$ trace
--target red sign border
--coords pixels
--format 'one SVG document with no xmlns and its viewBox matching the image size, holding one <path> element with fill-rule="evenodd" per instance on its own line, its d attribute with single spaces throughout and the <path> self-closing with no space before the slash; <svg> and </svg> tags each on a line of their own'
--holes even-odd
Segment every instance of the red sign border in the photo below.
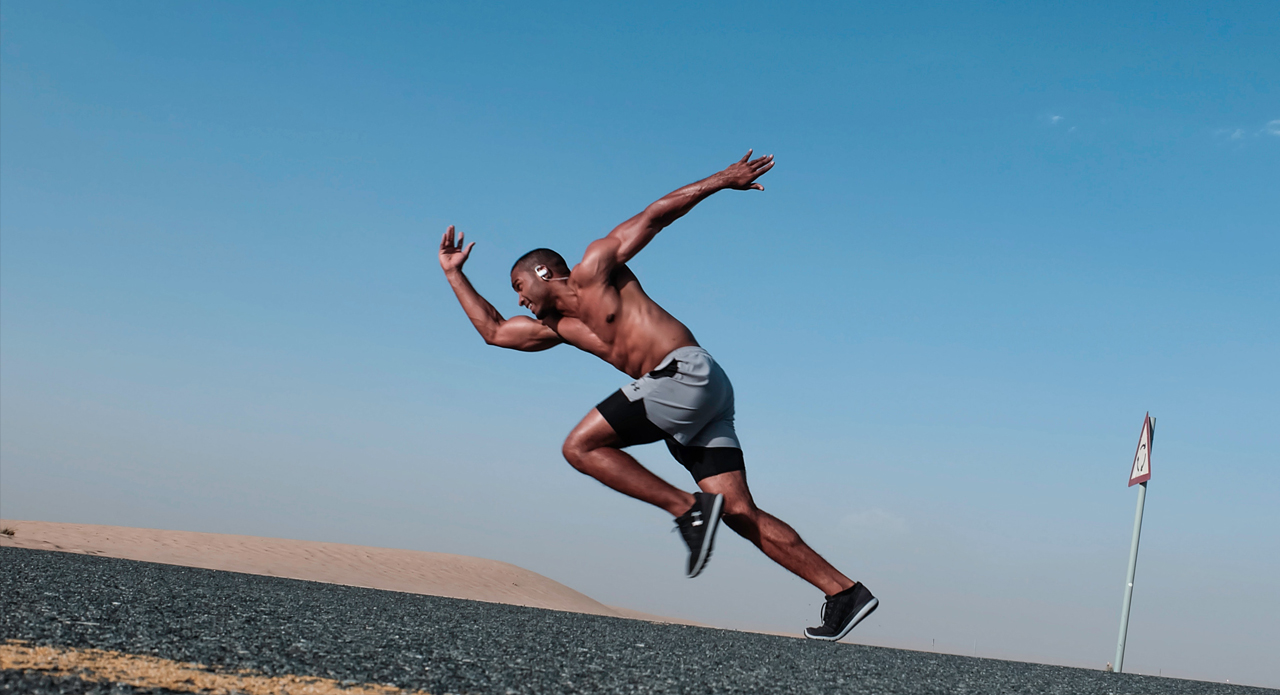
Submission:
<svg viewBox="0 0 1280 695">
<path fill-rule="evenodd" d="M 1128 485 L 1131 488 L 1133 485 L 1147 482 L 1151 477 L 1151 452 L 1153 447 L 1154 434 L 1152 430 L 1148 435 L 1148 459 L 1147 472 L 1143 475 L 1136 478 L 1130 478 Z M 1135 462 L 1142 444 L 1143 438 L 1143 434 L 1147 434 L 1150 426 L 1150 415 L 1148 411 L 1144 420 L 1134 458 Z M 1130 474 L 1132 477 L 1133 469 L 1133 463 L 1131 460 L 1131 469 Z"/>
</svg>

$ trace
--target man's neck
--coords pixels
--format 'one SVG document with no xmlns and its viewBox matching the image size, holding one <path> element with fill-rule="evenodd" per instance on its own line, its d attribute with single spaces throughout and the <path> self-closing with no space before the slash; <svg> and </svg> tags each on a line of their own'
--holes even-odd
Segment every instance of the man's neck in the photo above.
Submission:
<svg viewBox="0 0 1280 695">
<path fill-rule="evenodd" d="M 579 318 L 580 301 L 576 292 L 565 283 L 566 286 L 556 294 L 554 301 L 554 305 L 556 313 L 563 317 L 572 318 Z"/>
</svg>

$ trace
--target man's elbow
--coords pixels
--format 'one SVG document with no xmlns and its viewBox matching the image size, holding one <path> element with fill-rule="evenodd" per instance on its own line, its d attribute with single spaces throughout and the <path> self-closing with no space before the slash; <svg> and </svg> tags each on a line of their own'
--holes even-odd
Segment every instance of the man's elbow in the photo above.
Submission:
<svg viewBox="0 0 1280 695">
<path fill-rule="evenodd" d="M 642 214 L 644 225 L 651 233 L 655 233 L 668 226 L 683 214 L 678 207 L 665 200 L 660 200 L 650 204 Z"/>
<path fill-rule="evenodd" d="M 524 350 L 523 345 L 517 342 L 513 342 L 514 336 L 510 335 L 504 335 L 500 332 L 494 331 L 481 335 L 486 345 L 515 350 Z"/>
<path fill-rule="evenodd" d="M 497 326 L 480 328 L 479 333 L 486 344 L 492 346 L 500 346 L 499 341 L 499 332 Z"/>
</svg>

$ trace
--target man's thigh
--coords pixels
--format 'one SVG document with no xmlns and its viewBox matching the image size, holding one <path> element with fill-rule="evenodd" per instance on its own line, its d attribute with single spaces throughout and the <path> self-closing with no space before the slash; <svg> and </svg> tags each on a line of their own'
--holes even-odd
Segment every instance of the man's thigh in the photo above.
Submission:
<svg viewBox="0 0 1280 695">
<path fill-rule="evenodd" d="M 609 447 L 620 448 L 624 445 L 618 435 L 608 422 L 597 409 L 593 408 L 571 431 L 566 440 L 566 444 L 587 451 L 602 447 Z"/>
<path fill-rule="evenodd" d="M 655 442 L 670 436 L 649 419 L 643 399 L 630 401 L 620 389 L 598 404 L 593 412 L 601 418 L 616 436 L 616 444 L 619 448 Z"/>
<path fill-rule="evenodd" d="M 672 439 L 667 439 L 667 446 L 673 457 L 687 469 L 700 486 L 705 479 L 732 472 L 743 473 L 743 484 L 745 487 L 745 466 L 742 451 L 735 447 L 707 447 L 682 445 Z"/>
</svg>

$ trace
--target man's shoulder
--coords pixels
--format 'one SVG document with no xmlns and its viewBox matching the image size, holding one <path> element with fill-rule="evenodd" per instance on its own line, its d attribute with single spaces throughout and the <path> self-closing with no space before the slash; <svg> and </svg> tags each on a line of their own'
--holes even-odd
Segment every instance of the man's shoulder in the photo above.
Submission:
<svg viewBox="0 0 1280 695">
<path fill-rule="evenodd" d="M 605 279 L 618 264 L 618 254 L 619 242 L 614 238 L 606 236 L 592 242 L 587 246 L 581 261 L 571 269 L 571 276 L 578 275 L 592 279 Z"/>
<path fill-rule="evenodd" d="M 588 264 L 585 260 L 571 268 L 569 279 L 573 287 L 581 289 L 605 286 L 617 288 L 623 278 L 635 278 L 630 269 L 624 264 L 615 265 L 606 269 Z"/>
</svg>

